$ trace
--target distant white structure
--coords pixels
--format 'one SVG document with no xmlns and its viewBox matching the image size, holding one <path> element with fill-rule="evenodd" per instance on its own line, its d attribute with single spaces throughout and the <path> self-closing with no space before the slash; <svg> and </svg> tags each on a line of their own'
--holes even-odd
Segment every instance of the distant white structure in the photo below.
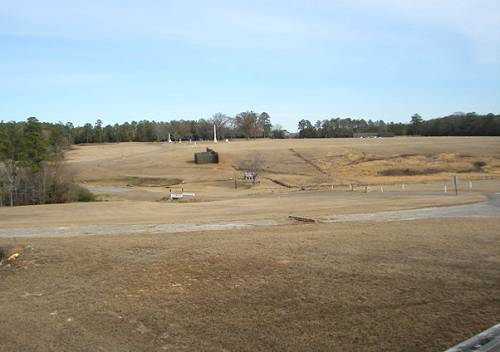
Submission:
<svg viewBox="0 0 500 352">
<path fill-rule="evenodd" d="M 168 137 L 168 143 L 172 143 L 171 136 L 169 132 Z"/>
<path fill-rule="evenodd" d="M 214 133 L 214 143 L 218 143 L 217 138 L 216 131 L 216 127 L 215 123 L 213 127 Z"/>
</svg>

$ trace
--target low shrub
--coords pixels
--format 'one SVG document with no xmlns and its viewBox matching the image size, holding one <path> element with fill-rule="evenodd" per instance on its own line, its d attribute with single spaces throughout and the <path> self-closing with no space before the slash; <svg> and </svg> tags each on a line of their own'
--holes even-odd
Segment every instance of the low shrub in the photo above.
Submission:
<svg viewBox="0 0 500 352">
<path fill-rule="evenodd" d="M 0 262 L 1 262 L 8 257 L 8 253 L 9 251 L 8 247 L 4 246 L 0 246 Z"/>
<path fill-rule="evenodd" d="M 423 175 L 436 174 L 444 171 L 445 170 L 434 168 L 417 169 L 403 168 L 397 168 L 393 169 L 389 169 L 383 170 L 378 172 L 379 175 L 386 176 L 406 176 Z"/>
<path fill-rule="evenodd" d="M 476 172 L 477 171 L 483 171 L 482 168 L 488 164 L 484 161 L 480 160 L 473 162 L 473 166 Z"/>
<path fill-rule="evenodd" d="M 77 199 L 75 199 L 79 202 L 89 202 L 96 201 L 96 196 L 91 192 L 87 189 L 81 186 L 76 186 L 77 188 Z"/>
</svg>

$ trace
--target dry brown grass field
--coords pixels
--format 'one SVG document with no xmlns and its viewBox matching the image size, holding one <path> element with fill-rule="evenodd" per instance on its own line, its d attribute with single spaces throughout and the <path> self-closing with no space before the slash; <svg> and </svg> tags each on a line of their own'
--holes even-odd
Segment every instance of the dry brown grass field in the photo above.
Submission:
<svg viewBox="0 0 500 352">
<path fill-rule="evenodd" d="M 21 256 L 0 267 L 0 351 L 441 351 L 499 322 L 500 311 L 500 216 L 433 218 L 403 221 L 323 222 L 338 215 L 474 204 L 481 204 L 500 191 L 500 138 L 474 137 L 231 141 L 214 144 L 130 143 L 76 146 L 66 153 L 66 164 L 78 181 L 98 194 L 100 202 L 0 208 L 0 246 L 15 248 Z M 280 225 L 223 230 L 174 233 L 134 233 L 96 234 L 51 238 L 50 231 L 74 231 L 83 226 L 178 224 L 212 224 L 268 219 Z M 257 184 L 244 183 L 237 165 L 255 150 L 265 159 Z M 195 165 L 192 153 L 212 147 L 220 153 L 221 164 Z M 161 200 L 171 189 L 196 192 L 195 200 L 178 202 Z M 289 215 L 313 218 L 317 223 L 303 223 L 287 220 Z M 450 179 L 459 175 L 459 195 L 453 193 Z M 50 235 L 39 237 L 27 236 L 41 227 Z M 25 232 L 18 237 L 1 235 Z"/>
<path fill-rule="evenodd" d="M 211 143 L 188 144 L 148 143 L 129 143 L 75 147 L 68 155 L 68 162 L 75 171 L 81 181 L 101 185 L 117 184 L 126 185 L 132 177 L 163 178 L 166 184 L 171 180 L 182 180 L 190 189 L 207 191 L 206 197 L 218 197 L 214 193 L 220 193 L 233 188 L 232 178 L 239 163 L 251 150 L 263 155 L 264 163 L 260 187 L 254 187 L 252 191 L 263 189 L 282 190 L 283 186 L 270 181 L 275 179 L 295 188 L 316 188 L 321 186 L 357 184 L 391 184 L 399 182 L 416 183 L 448 180 L 451 175 L 459 174 L 468 179 L 475 179 L 500 175 L 500 139 L 495 137 L 402 138 L 363 139 L 263 140 L 218 143 L 214 148 L 221 154 L 221 163 L 217 165 L 197 165 L 193 163 L 193 153 L 215 145 Z M 383 176 L 392 172 L 397 174 L 399 170 L 407 171 L 410 175 Z M 480 169 L 475 168 L 475 162 L 484 162 L 485 166 Z M 236 194 L 231 191 L 226 197 L 232 197 Z"/>
</svg>

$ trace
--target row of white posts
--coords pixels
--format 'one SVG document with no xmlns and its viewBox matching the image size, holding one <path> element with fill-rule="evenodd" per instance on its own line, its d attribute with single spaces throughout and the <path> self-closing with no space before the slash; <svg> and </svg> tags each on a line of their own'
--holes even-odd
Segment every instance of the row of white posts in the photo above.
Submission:
<svg viewBox="0 0 500 352">
<path fill-rule="evenodd" d="M 473 187 L 472 181 L 469 181 L 468 183 L 468 187 L 469 191 L 471 191 Z M 448 189 L 447 184 L 444 184 L 444 193 L 447 193 L 448 191 Z"/>
<path fill-rule="evenodd" d="M 459 194 L 458 193 L 458 183 L 456 179 L 454 177 L 455 193 Z M 468 183 L 468 187 L 469 191 L 471 191 L 473 187 L 473 185 L 472 181 L 469 181 Z M 447 193 L 448 191 L 448 185 L 446 184 L 444 184 L 444 193 Z M 401 189 L 404 190 L 406 189 L 406 185 L 405 184 L 401 184 Z M 351 183 L 350 186 L 350 191 L 354 191 L 354 187 Z M 384 191 L 384 187 L 382 186 L 380 186 L 380 192 L 383 193 Z M 367 192 L 371 189 L 367 186 L 365 186 L 365 192 Z M 333 189 L 333 184 L 331 187 L 332 191 Z"/>
</svg>

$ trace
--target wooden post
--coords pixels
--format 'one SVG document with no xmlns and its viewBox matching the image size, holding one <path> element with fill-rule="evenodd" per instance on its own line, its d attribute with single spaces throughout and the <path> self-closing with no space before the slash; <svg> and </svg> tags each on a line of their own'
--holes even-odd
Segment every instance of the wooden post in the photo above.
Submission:
<svg viewBox="0 0 500 352">
<path fill-rule="evenodd" d="M 458 177 L 456 176 L 454 176 L 453 179 L 455 190 L 455 194 L 458 195 Z"/>
<path fill-rule="evenodd" d="M 234 173 L 234 186 L 236 190 L 237 188 L 237 180 L 236 173 Z"/>
</svg>

